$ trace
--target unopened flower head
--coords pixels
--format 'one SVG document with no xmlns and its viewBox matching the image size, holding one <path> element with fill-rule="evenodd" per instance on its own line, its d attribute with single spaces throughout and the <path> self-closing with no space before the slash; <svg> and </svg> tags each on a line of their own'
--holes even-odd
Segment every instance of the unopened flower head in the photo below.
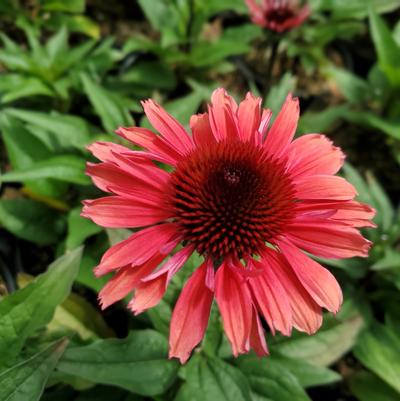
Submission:
<svg viewBox="0 0 400 401">
<path fill-rule="evenodd" d="M 261 108 L 261 100 L 249 93 L 239 105 L 221 88 L 213 93 L 207 113 L 195 115 L 190 119 L 191 134 L 159 105 L 152 100 L 143 102 L 144 112 L 158 134 L 148 129 L 135 127 L 117 129 L 117 134 L 144 150 L 131 150 L 115 143 L 97 142 L 88 148 L 101 163 L 88 165 L 87 172 L 100 189 L 112 195 L 84 202 L 83 215 L 103 227 L 132 228 L 136 230 L 129 238 L 113 246 L 105 253 L 95 271 L 97 276 L 115 273 L 99 294 L 103 309 L 133 292 L 129 307 L 136 315 L 158 304 L 172 279 L 195 251 L 204 258 L 185 284 L 173 311 L 170 329 L 170 357 L 177 357 L 184 363 L 204 336 L 214 297 L 221 313 L 224 329 L 235 356 L 253 349 L 259 355 L 267 355 L 268 351 L 261 319 L 265 321 L 273 334 L 277 331 L 289 336 L 293 328 L 313 334 L 322 324 L 322 307 L 336 314 L 342 304 L 342 292 L 333 275 L 303 252 L 326 258 L 366 257 L 371 244 L 358 231 L 357 227 L 372 227 L 373 208 L 354 200 L 355 188 L 343 178 L 335 176 L 345 160 L 342 151 L 321 134 L 308 134 L 293 140 L 299 116 L 299 99 L 288 96 L 271 126 L 271 110 Z M 171 166 L 163 170 L 162 164 Z"/>
</svg>

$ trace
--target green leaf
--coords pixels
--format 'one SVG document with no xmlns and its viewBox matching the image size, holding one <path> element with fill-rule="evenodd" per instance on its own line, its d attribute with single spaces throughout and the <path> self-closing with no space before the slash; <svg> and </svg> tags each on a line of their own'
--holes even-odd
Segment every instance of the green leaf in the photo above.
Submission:
<svg viewBox="0 0 400 401">
<path fill-rule="evenodd" d="M 269 108 L 273 112 L 273 116 L 276 117 L 284 102 L 289 92 L 294 91 L 297 82 L 297 78 L 292 75 L 291 73 L 287 72 L 282 77 L 278 83 L 271 87 L 266 98 L 264 103 L 265 107 Z"/>
<path fill-rule="evenodd" d="M 400 65 L 400 46 L 398 46 L 384 20 L 376 12 L 373 7 L 370 7 L 369 17 L 371 33 L 375 48 L 378 55 L 378 61 L 381 68 L 384 71 L 392 85 L 396 86 L 400 86 L 400 75 L 399 71 Z"/>
<path fill-rule="evenodd" d="M 69 341 L 62 339 L 49 347 L 5 371 L 0 374 L 0 399 L 6 401 L 39 401 L 44 390 L 46 384 L 50 375 L 56 366 L 59 359 L 63 353 Z"/>
<path fill-rule="evenodd" d="M 347 100 L 352 103 L 361 103 L 365 101 L 369 95 L 369 87 L 368 83 L 351 72 L 337 67 L 331 66 L 327 71 L 328 76 L 332 77 L 335 82 L 339 88 L 340 91 Z"/>
<path fill-rule="evenodd" d="M 85 240 L 87 238 L 102 231 L 102 228 L 93 223 L 91 220 L 81 217 L 80 215 L 82 208 L 78 207 L 70 211 L 68 218 L 68 232 L 66 240 L 66 246 L 67 250 L 73 249 L 77 247 L 82 244 Z"/>
<path fill-rule="evenodd" d="M 365 372 L 361 372 L 351 377 L 350 382 L 350 388 L 353 394 L 361 401 L 400 401 L 400 395 L 383 381 L 374 375 L 370 373 Z"/>
<path fill-rule="evenodd" d="M 268 399 L 279 401 L 311 401 L 297 379 L 289 369 L 285 369 L 282 365 L 275 363 L 273 359 L 252 357 L 244 357 L 239 359 L 239 368 L 249 380 L 252 392 Z"/>
<path fill-rule="evenodd" d="M 90 184 L 90 179 L 84 174 L 85 166 L 85 160 L 79 157 L 71 155 L 67 155 L 63 156 L 55 156 L 46 160 L 34 163 L 28 168 L 17 169 L 6 173 L 0 176 L 0 182 L 23 182 L 33 180 L 50 178 L 56 180 L 77 184 L 84 185 Z"/>
<path fill-rule="evenodd" d="M 4 113 L 11 115 L 25 122 L 41 129 L 44 133 L 48 132 L 52 134 L 50 141 L 56 141 L 61 148 L 75 147 L 82 149 L 91 141 L 89 127 L 86 121 L 75 116 L 61 114 L 53 111 L 49 113 L 45 113 L 19 109 L 9 108 L 4 110 Z"/>
<path fill-rule="evenodd" d="M 87 346 L 69 348 L 58 365 L 58 369 L 65 373 L 78 376 L 96 383 L 113 385 L 118 386 L 137 394 L 152 396 L 162 393 L 168 389 L 176 377 L 177 369 L 177 362 L 167 360 L 168 345 L 167 340 L 160 334 L 151 330 L 134 331 L 124 340 L 119 339 L 99 340 Z"/>
<path fill-rule="evenodd" d="M 385 247 L 385 253 L 384 257 L 380 259 L 371 266 L 371 269 L 374 270 L 378 271 L 394 269 L 399 269 L 400 263 L 400 252 L 399 252 L 387 247 L 386 249 Z"/>
<path fill-rule="evenodd" d="M 250 401 L 251 399 L 249 384 L 246 378 L 239 369 L 217 358 L 206 358 L 199 354 L 191 359 L 184 371 L 184 378 L 186 382 L 177 400 L 182 401 L 196 400 L 197 401 Z"/>
<path fill-rule="evenodd" d="M 69 50 L 68 47 L 68 32 L 65 26 L 62 26 L 57 33 L 48 40 L 46 44 L 46 48 L 49 60 L 49 64 L 52 64 L 62 57 L 65 57 Z"/>
<path fill-rule="evenodd" d="M 8 200 L 4 199 L 0 200 L 0 224 L 16 236 L 40 245 L 46 245 L 54 243 L 58 240 L 63 231 L 64 224 L 59 213 L 41 203 L 32 200 L 21 198 Z"/>
<path fill-rule="evenodd" d="M 376 221 L 377 225 L 381 227 L 385 232 L 390 228 L 394 221 L 394 216 L 395 212 L 388 196 L 382 187 L 374 176 L 370 172 L 367 176 L 367 180 L 369 188 L 370 193 L 373 201 L 373 205 L 376 207 L 377 211 Z"/>
<path fill-rule="evenodd" d="M 313 365 L 303 360 L 282 355 L 276 354 L 270 356 L 270 361 L 272 361 L 273 366 L 279 366 L 283 369 L 289 370 L 298 380 L 302 387 L 306 388 L 308 387 L 319 386 L 333 383 L 341 380 L 341 376 L 336 372 L 327 368 Z"/>
<path fill-rule="evenodd" d="M 97 114 L 101 120 L 103 126 L 107 131 L 112 132 L 120 126 L 129 126 L 133 125 L 133 121 L 128 109 L 124 105 L 120 98 L 115 94 L 105 89 L 96 83 L 86 74 L 82 74 L 81 77 L 84 89 Z"/>
<path fill-rule="evenodd" d="M 58 11 L 72 13 L 83 13 L 85 10 L 85 0 L 67 0 L 69 1 L 61 0 L 39 0 L 44 10 L 49 11 Z"/>
<path fill-rule="evenodd" d="M 397 333 L 393 332 L 391 329 L 380 324 L 375 324 L 370 330 L 362 333 L 354 349 L 355 356 L 360 360 L 362 364 L 366 366 L 384 381 L 395 389 L 400 393 L 400 382 L 399 378 L 400 366 L 400 339 Z"/>
<path fill-rule="evenodd" d="M 312 336 L 301 336 L 284 341 L 276 345 L 279 352 L 287 356 L 301 359 L 314 365 L 324 367 L 331 365 L 352 348 L 363 325 L 363 321 L 360 316 L 356 316 L 323 330 Z"/>
<path fill-rule="evenodd" d="M 50 265 L 47 272 L 39 276 L 30 284 L 22 289 L 17 291 L 3 299 L 0 303 L 0 353 L 2 357 L 1 363 L 10 363 L 14 357 L 18 355 L 28 337 L 35 333 L 36 330 L 46 325 L 52 319 L 56 306 L 64 301 L 70 292 L 72 284 L 78 272 L 82 253 L 82 249 L 78 249 L 70 252 L 58 259 Z"/>
</svg>

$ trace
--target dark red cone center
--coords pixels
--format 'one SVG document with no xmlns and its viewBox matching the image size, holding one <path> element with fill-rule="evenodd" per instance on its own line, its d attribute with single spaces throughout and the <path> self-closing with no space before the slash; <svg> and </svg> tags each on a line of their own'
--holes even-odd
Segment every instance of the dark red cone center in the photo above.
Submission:
<svg viewBox="0 0 400 401">
<path fill-rule="evenodd" d="M 222 142 L 210 147 L 198 148 L 180 162 L 172 176 L 171 192 L 167 195 L 169 206 L 173 208 L 175 216 L 186 241 L 195 245 L 198 252 L 212 256 L 216 260 L 230 256 L 241 258 L 245 256 L 257 254 L 265 246 L 265 242 L 270 241 L 282 232 L 284 226 L 294 216 L 294 192 L 292 184 L 281 163 L 268 156 L 262 148 L 248 143 L 234 142 Z"/>
</svg>

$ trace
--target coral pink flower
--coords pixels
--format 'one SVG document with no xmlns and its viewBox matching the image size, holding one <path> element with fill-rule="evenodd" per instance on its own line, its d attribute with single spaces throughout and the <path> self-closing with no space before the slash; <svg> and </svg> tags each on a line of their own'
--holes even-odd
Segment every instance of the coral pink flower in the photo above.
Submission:
<svg viewBox="0 0 400 401">
<path fill-rule="evenodd" d="M 297 0 L 262 0 L 258 3 L 257 0 L 246 0 L 246 3 L 250 12 L 251 18 L 254 23 L 264 28 L 280 33 L 290 30 L 302 24 L 309 15 L 310 13 L 310 9 L 308 5 L 300 7 Z"/>
<path fill-rule="evenodd" d="M 191 136 L 183 126 L 152 100 L 144 101 L 143 106 L 148 119 L 160 135 L 144 128 L 118 128 L 117 134 L 145 150 L 132 150 L 116 144 L 101 141 L 93 144 L 88 148 L 102 163 L 88 165 L 87 172 L 99 188 L 112 195 L 85 202 L 82 215 L 105 227 L 127 227 L 137 229 L 129 238 L 113 246 L 105 253 L 95 270 L 97 277 L 112 272 L 113 276 L 100 293 L 100 301 L 103 308 L 134 292 L 129 308 L 136 314 L 156 305 L 164 295 L 170 281 L 194 252 L 201 254 L 205 260 L 193 273 L 182 290 L 173 312 L 170 330 L 170 357 L 176 357 L 185 363 L 193 349 L 202 339 L 207 327 L 212 302 L 214 297 L 221 313 L 225 331 L 235 356 L 253 348 L 258 355 L 268 354 L 261 318 L 268 324 L 272 333 L 279 332 L 289 336 L 293 327 L 311 334 L 321 326 L 323 308 L 336 314 L 342 303 L 341 289 L 331 273 L 302 251 L 329 258 L 366 257 L 371 244 L 358 232 L 357 227 L 371 227 L 375 210 L 354 200 L 357 191 L 344 179 L 334 175 L 342 166 L 344 154 L 323 135 L 309 134 L 293 140 L 299 116 L 299 100 L 289 95 L 270 128 L 271 111 L 261 109 L 261 99 L 249 94 L 239 105 L 221 88 L 213 93 L 208 113 L 195 115 L 190 120 Z M 161 168 L 159 162 L 171 166 L 166 170 Z"/>
</svg>

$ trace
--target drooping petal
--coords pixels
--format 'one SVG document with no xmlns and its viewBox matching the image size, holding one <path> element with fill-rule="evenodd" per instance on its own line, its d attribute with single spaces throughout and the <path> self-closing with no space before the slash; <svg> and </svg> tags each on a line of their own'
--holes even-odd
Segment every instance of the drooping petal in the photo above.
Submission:
<svg viewBox="0 0 400 401">
<path fill-rule="evenodd" d="M 177 226 L 173 223 L 167 223 L 146 228 L 135 233 L 127 239 L 111 247 L 103 256 L 99 265 L 95 269 L 96 276 L 100 276 L 126 265 L 139 265 L 146 262 L 158 252 L 167 255 L 176 245 L 180 239 L 177 235 Z"/>
<path fill-rule="evenodd" d="M 141 103 L 143 107 L 146 115 L 152 125 L 164 138 L 172 147 L 182 155 L 188 154 L 193 148 L 193 143 L 191 138 L 182 125 L 159 105 L 150 99 Z"/>
<path fill-rule="evenodd" d="M 175 166 L 181 158 L 181 156 L 173 146 L 151 131 L 145 128 L 133 127 L 119 127 L 116 133 L 131 142 L 148 150 L 153 159 L 168 164 Z"/>
<path fill-rule="evenodd" d="M 283 32 L 287 30 L 289 30 L 301 25 L 308 17 L 310 15 L 311 11 L 310 7 L 308 5 L 304 5 L 301 9 L 297 11 L 296 15 L 291 18 L 289 18 L 279 25 L 279 29 L 278 30 L 279 32 Z"/>
<path fill-rule="evenodd" d="M 214 294 L 212 290 L 206 284 L 208 272 L 208 262 L 206 261 L 193 273 L 183 288 L 173 311 L 170 326 L 170 334 L 169 343 L 170 345 L 169 358 L 177 357 L 183 364 L 187 361 L 193 348 L 202 340 L 207 327 L 211 308 Z"/>
<path fill-rule="evenodd" d="M 290 144 L 288 154 L 291 161 L 289 171 L 292 177 L 308 176 L 313 175 L 331 175 L 337 173 L 343 164 L 345 157 L 340 148 L 333 145 L 333 144 L 326 136 L 318 134 L 307 134 L 295 140 Z"/>
<path fill-rule="evenodd" d="M 146 310 L 155 306 L 159 303 L 161 299 L 164 295 L 172 278 L 183 266 L 192 254 L 194 250 L 194 246 L 190 245 L 180 250 L 176 253 L 158 270 L 146 277 L 142 278 L 141 283 L 137 286 L 134 298 L 131 301 L 128 306 L 136 315 L 141 313 Z"/>
<path fill-rule="evenodd" d="M 342 200 L 344 201 L 352 199 L 358 194 L 353 185 L 352 185 L 342 177 L 326 175 L 313 175 L 296 179 L 294 180 L 296 195 L 299 199 L 306 200 Z"/>
<path fill-rule="evenodd" d="M 210 123 L 208 113 L 198 114 L 191 116 L 190 121 L 190 129 L 191 127 L 194 142 L 198 147 L 207 146 L 211 146 L 216 143 L 216 139 L 212 131 Z"/>
<path fill-rule="evenodd" d="M 337 313 L 342 303 L 343 299 L 342 292 L 339 285 L 333 275 L 326 269 L 303 253 L 296 247 L 291 244 L 287 241 L 279 241 L 278 246 L 299 280 L 317 304 L 334 313 Z"/>
<path fill-rule="evenodd" d="M 171 217 L 171 213 L 163 207 L 162 203 L 156 205 L 146 202 L 146 200 L 139 201 L 119 196 L 109 196 L 92 200 L 83 201 L 84 205 L 81 216 L 89 218 L 94 222 L 102 227 L 119 228 L 131 228 L 140 227 L 157 223 Z"/>
<path fill-rule="evenodd" d="M 293 244 L 319 257 L 334 258 L 340 259 L 357 256 L 364 257 L 368 257 L 368 251 L 372 243 L 364 238 L 357 229 L 332 220 L 311 218 L 307 219 L 303 217 L 302 219 L 294 222 L 287 225 L 285 234 Z"/>
<path fill-rule="evenodd" d="M 293 326 L 302 331 L 312 334 L 318 330 L 322 323 L 322 314 L 321 309 L 308 293 L 298 279 L 284 257 L 276 251 L 267 248 L 263 253 L 262 256 L 266 263 L 274 272 L 285 291 L 289 301 L 292 311 Z"/>
<path fill-rule="evenodd" d="M 251 19 L 254 23 L 263 27 L 265 27 L 266 26 L 263 8 L 262 9 L 261 5 L 257 4 L 255 0 L 246 0 L 246 3 L 249 9 L 250 13 Z"/>
<path fill-rule="evenodd" d="M 223 321 L 224 330 L 230 342 L 234 356 L 244 353 L 249 352 L 249 339 L 251 330 L 252 312 L 252 308 L 251 295 L 247 286 L 240 275 L 230 268 L 227 262 L 223 262 L 217 271 L 215 278 L 215 295 L 218 306 L 220 310 Z"/>
<path fill-rule="evenodd" d="M 290 93 L 286 99 L 280 111 L 267 134 L 264 144 L 264 146 L 268 153 L 276 158 L 280 158 L 287 149 L 295 134 L 299 117 L 299 102 L 298 98 L 294 98 Z"/>
<path fill-rule="evenodd" d="M 240 139 L 242 142 L 246 142 L 250 141 L 254 143 L 257 141 L 257 131 L 260 125 L 261 119 L 261 98 L 255 97 L 249 92 L 248 92 L 245 99 L 239 105 L 237 113 L 238 118 L 239 134 Z"/>
<path fill-rule="evenodd" d="M 290 335 L 292 326 L 292 313 L 290 304 L 287 296 L 285 290 L 272 269 L 267 263 L 268 261 L 261 260 L 261 262 L 254 261 L 253 263 L 257 266 L 262 269 L 263 273 L 249 280 L 249 285 L 251 289 L 258 308 L 264 317 L 270 328 L 272 333 L 275 333 L 275 329 L 286 335 Z"/>
<path fill-rule="evenodd" d="M 269 355 L 269 353 L 265 337 L 264 329 L 263 328 L 257 311 L 255 307 L 253 306 L 251 333 L 250 334 L 250 346 L 255 352 L 260 357 Z"/>
<path fill-rule="evenodd" d="M 133 291 L 135 287 L 140 281 L 144 277 L 154 270 L 165 257 L 165 255 L 157 254 L 143 264 L 138 266 L 134 266 L 128 265 L 121 268 L 107 283 L 102 289 L 99 294 L 100 305 L 103 309 L 120 300 Z"/>
<path fill-rule="evenodd" d="M 238 128 L 236 118 L 236 112 L 237 106 L 233 98 L 228 95 L 224 89 L 220 88 L 213 92 L 211 99 L 212 103 L 209 107 L 209 114 L 210 124 L 215 138 L 219 141 L 227 139 L 232 139 L 239 138 Z"/>
</svg>

